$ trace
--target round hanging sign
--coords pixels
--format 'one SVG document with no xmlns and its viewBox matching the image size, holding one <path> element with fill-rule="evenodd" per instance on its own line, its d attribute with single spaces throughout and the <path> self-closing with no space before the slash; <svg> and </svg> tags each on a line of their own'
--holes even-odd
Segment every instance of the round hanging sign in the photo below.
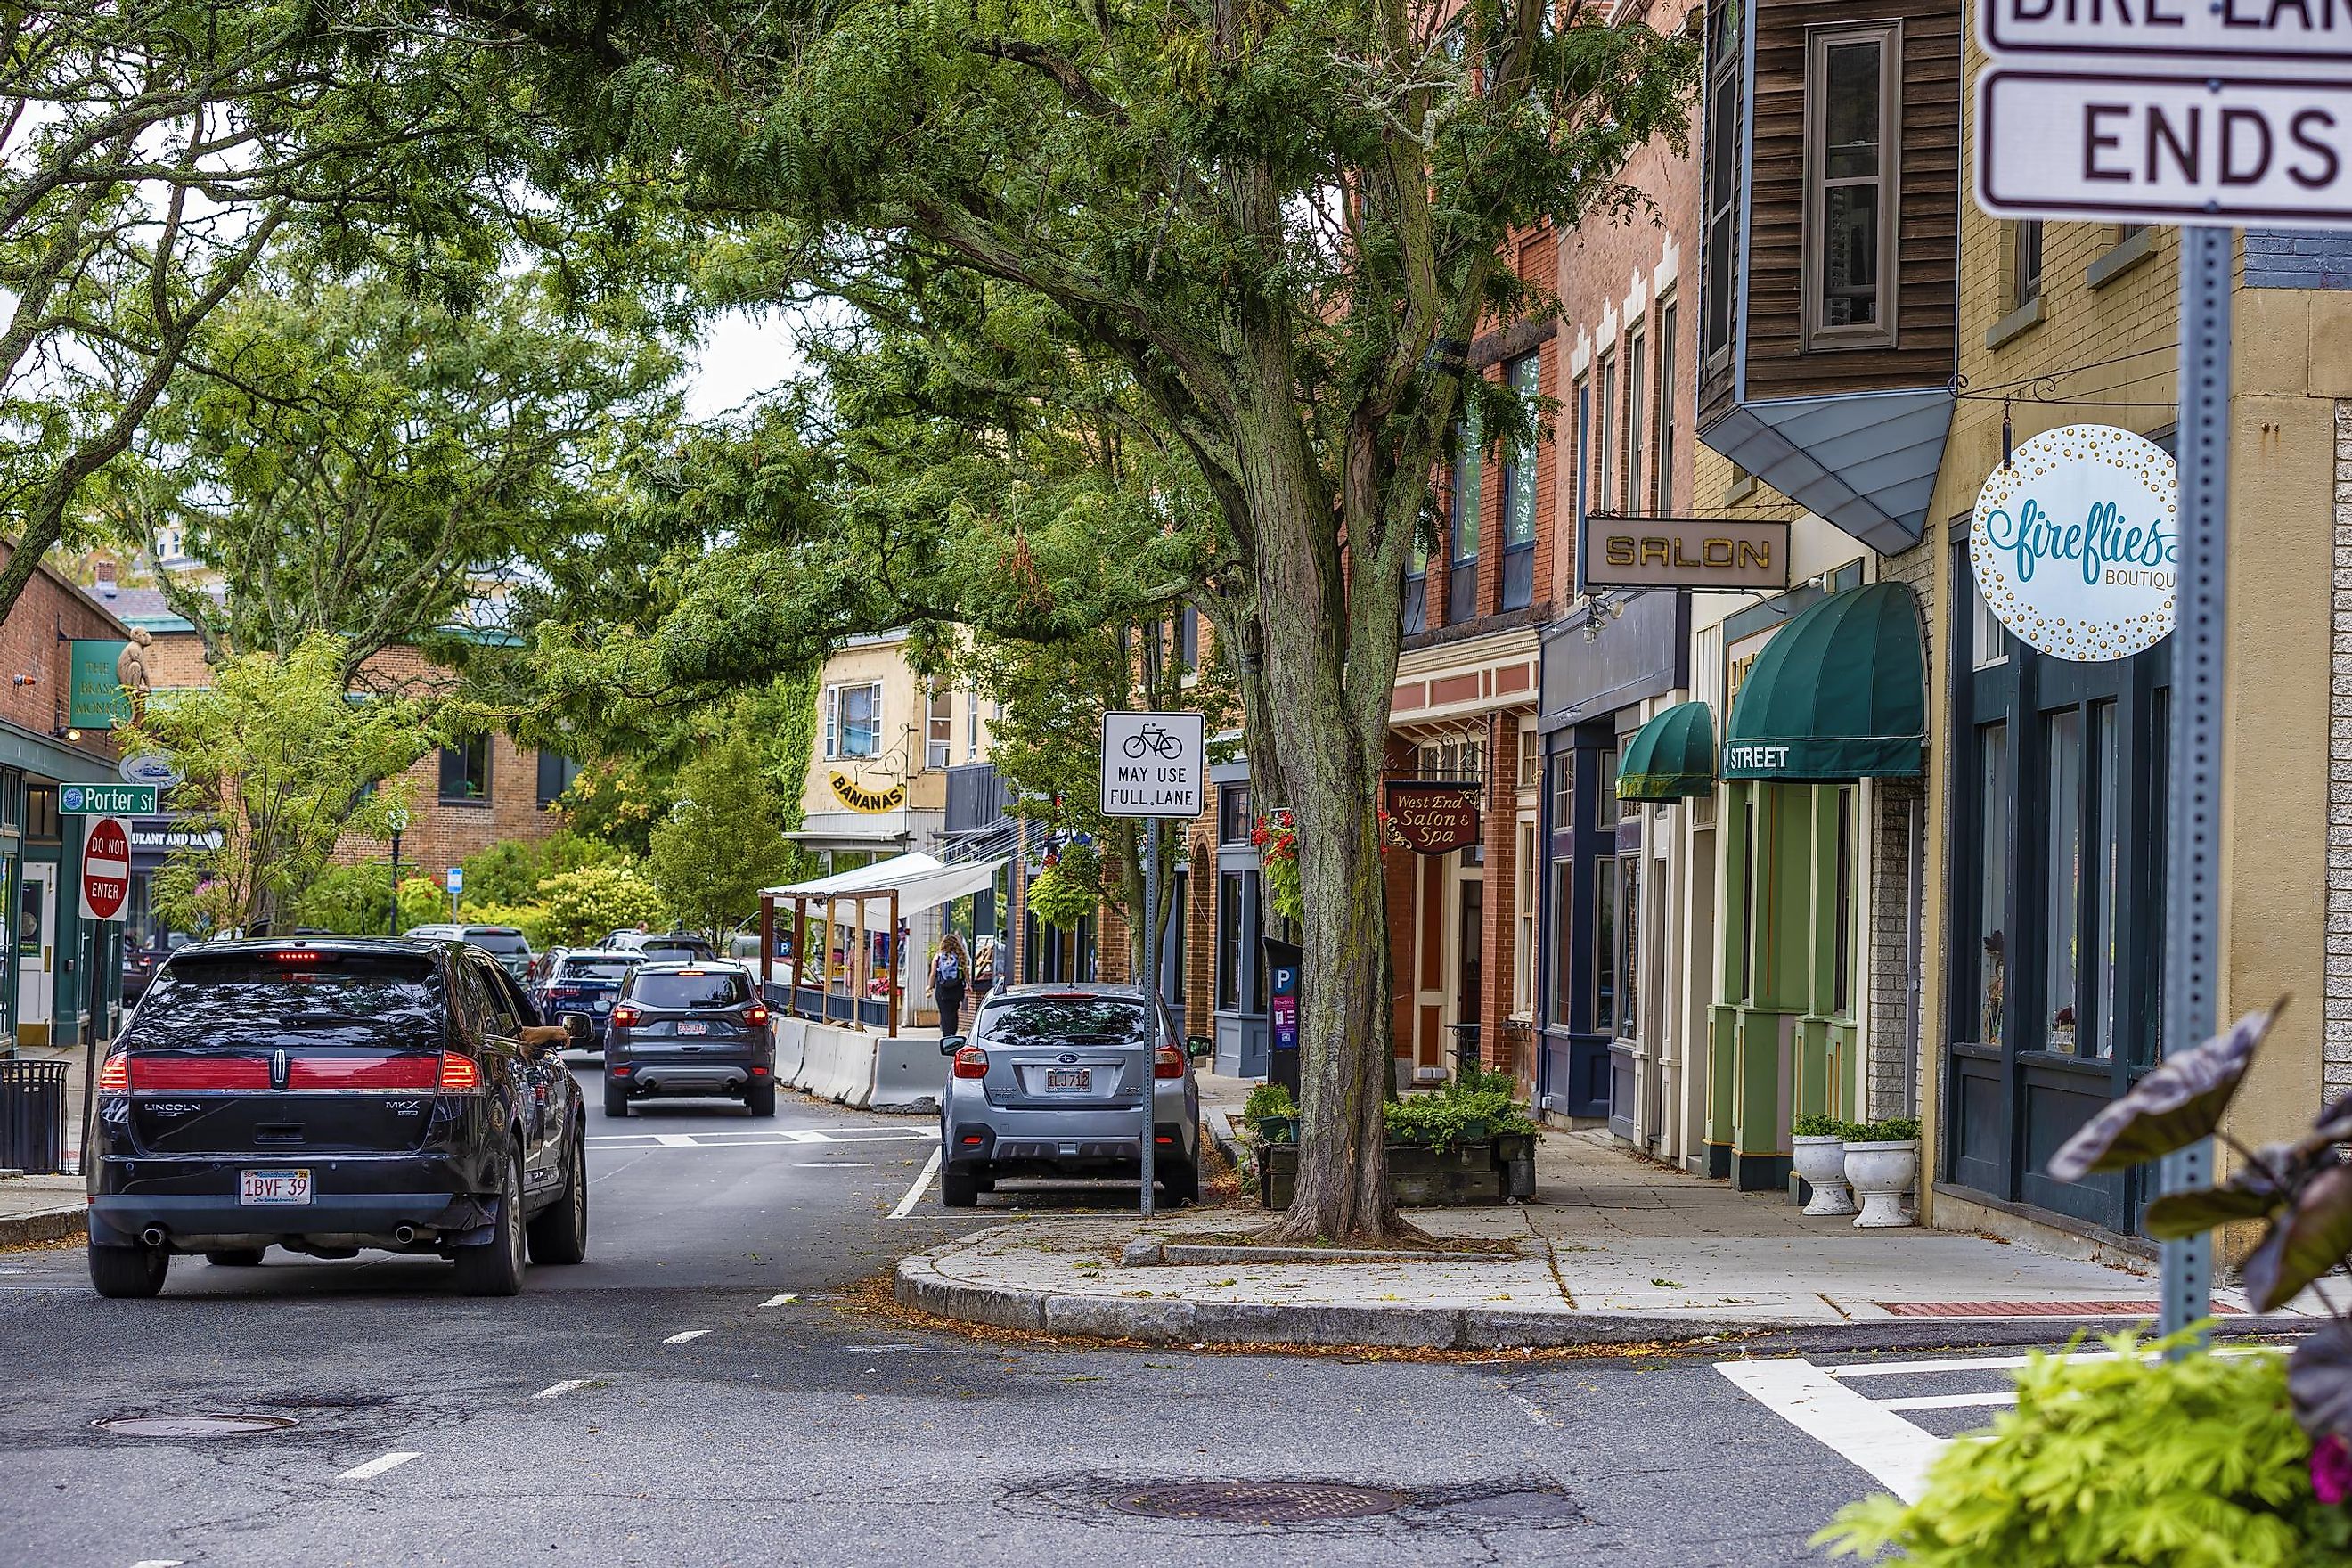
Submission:
<svg viewBox="0 0 2352 1568">
<path fill-rule="evenodd" d="M 2103 661 L 2126 658 L 2153 647 L 2172 629 L 2175 619 L 2178 484 L 2175 459 L 2134 432 L 2104 425 L 2073 425 L 2047 431 L 2016 447 L 2009 462 L 1994 469 L 1980 490 L 1970 529 L 1970 560 L 1984 603 L 2011 633 L 2041 652 L 2073 661 Z"/>
</svg>

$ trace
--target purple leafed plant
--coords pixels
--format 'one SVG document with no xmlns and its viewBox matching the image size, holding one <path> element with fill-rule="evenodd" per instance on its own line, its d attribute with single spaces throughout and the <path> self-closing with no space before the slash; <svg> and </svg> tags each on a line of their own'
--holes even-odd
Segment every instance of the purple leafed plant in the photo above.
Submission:
<svg viewBox="0 0 2352 1568">
<path fill-rule="evenodd" d="M 2346 1163 L 2347 1144 L 2352 1144 L 2352 1094 L 2326 1107 L 2311 1131 L 2296 1141 L 2248 1149 L 2221 1131 L 2221 1117 L 2286 1001 L 2249 1015 L 2193 1050 L 2170 1058 L 2086 1124 L 2052 1157 L 2047 1173 L 2060 1182 L 2127 1169 L 2215 1136 L 2239 1155 L 2240 1164 L 2226 1182 L 2204 1190 L 2165 1194 L 2147 1205 L 2144 1225 L 2158 1240 L 2183 1238 L 2233 1221 L 2266 1221 L 2265 1235 L 2243 1264 L 2244 1286 L 2254 1310 L 2271 1312 L 2352 1260 L 2352 1165 Z M 2352 1496 L 2352 1319 L 2330 1302 L 2334 1321 L 2299 1344 L 2289 1360 L 2289 1385 L 2298 1420 L 2314 1439 L 2314 1482 Z"/>
</svg>

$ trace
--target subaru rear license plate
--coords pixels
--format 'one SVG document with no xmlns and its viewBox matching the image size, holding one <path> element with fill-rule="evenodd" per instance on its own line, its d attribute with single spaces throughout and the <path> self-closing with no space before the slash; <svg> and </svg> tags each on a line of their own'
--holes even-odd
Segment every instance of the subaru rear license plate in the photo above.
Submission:
<svg viewBox="0 0 2352 1568">
<path fill-rule="evenodd" d="M 683 1036 L 703 1036 L 708 1034 L 709 1028 L 706 1023 L 695 1021 L 682 1021 L 677 1026 L 677 1032 Z"/>
<path fill-rule="evenodd" d="M 311 1172 L 308 1169 L 268 1168 L 240 1171 L 239 1201 L 241 1205 L 308 1205 L 311 1200 Z"/>
<path fill-rule="evenodd" d="M 1084 1090 L 1090 1088 L 1091 1071 L 1090 1068 L 1054 1068 L 1046 1070 L 1045 1087 L 1050 1090 Z"/>
</svg>

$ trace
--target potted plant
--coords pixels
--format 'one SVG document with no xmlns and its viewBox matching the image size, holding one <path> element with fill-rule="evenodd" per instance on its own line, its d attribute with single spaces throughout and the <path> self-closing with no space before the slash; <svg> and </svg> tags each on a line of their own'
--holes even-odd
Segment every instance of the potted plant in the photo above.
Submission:
<svg viewBox="0 0 2352 1568">
<path fill-rule="evenodd" d="M 1297 1129 L 1297 1108 L 1289 1090 L 1281 1084 L 1263 1083 L 1252 1089 L 1244 1106 L 1244 1118 L 1254 1125 L 1261 1141 L 1269 1144 L 1287 1144 L 1296 1142 Z"/>
<path fill-rule="evenodd" d="M 1845 1180 L 1843 1167 L 1845 1140 L 1850 1131 L 1860 1131 L 1840 1119 L 1821 1113 L 1811 1113 L 1796 1118 L 1792 1130 L 1793 1163 L 1796 1173 L 1811 1186 L 1811 1200 L 1801 1212 L 1815 1216 L 1849 1216 L 1856 1211 L 1853 1196 Z"/>
<path fill-rule="evenodd" d="M 1853 1224 L 1864 1228 L 1908 1226 L 1916 1224 L 1916 1213 L 1904 1209 L 1900 1200 L 1916 1184 L 1919 1127 L 1916 1120 L 1900 1118 L 1879 1121 L 1855 1130 L 1844 1143 L 1843 1162 L 1844 1176 L 1862 1204 Z"/>
</svg>

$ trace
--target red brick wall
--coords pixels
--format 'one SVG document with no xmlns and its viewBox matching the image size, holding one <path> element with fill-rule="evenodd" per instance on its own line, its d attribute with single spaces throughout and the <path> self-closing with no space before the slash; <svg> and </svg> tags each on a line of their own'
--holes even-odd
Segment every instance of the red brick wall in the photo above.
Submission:
<svg viewBox="0 0 2352 1568">
<path fill-rule="evenodd" d="M 79 742 L 68 742 L 61 736 L 69 710 L 70 649 L 66 639 L 129 640 L 129 630 L 70 583 L 46 566 L 36 572 L 0 626 L 0 718 L 54 741 L 57 745 L 87 753 L 95 765 L 110 772 L 117 754 L 110 731 L 88 731 Z M 5 563 L 14 551 L 0 542 L 0 563 Z"/>
</svg>

